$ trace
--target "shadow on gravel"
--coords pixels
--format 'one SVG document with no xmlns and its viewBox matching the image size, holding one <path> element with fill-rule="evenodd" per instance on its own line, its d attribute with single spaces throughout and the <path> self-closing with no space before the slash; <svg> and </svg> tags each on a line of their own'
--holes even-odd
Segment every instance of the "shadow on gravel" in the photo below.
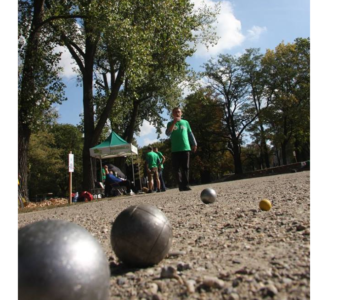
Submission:
<svg viewBox="0 0 350 300">
<path fill-rule="evenodd" d="M 122 263 L 117 264 L 117 263 L 113 261 L 109 263 L 110 271 L 111 276 L 117 276 L 124 275 L 130 272 L 135 272 L 139 270 L 141 270 L 141 268 L 136 268 L 130 267 Z"/>
</svg>

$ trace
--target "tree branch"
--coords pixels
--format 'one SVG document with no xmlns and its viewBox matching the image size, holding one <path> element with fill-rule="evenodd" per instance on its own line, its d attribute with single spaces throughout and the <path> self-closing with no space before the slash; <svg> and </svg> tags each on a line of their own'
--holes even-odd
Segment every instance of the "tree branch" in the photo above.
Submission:
<svg viewBox="0 0 350 300">
<path fill-rule="evenodd" d="M 84 19 L 85 18 L 89 18 L 88 16 L 84 15 L 69 15 L 67 16 L 54 16 L 50 17 L 37 25 L 37 27 L 32 31 L 34 32 L 36 31 L 46 24 L 49 23 L 54 20 L 63 19 L 73 19 L 80 18 Z"/>
</svg>

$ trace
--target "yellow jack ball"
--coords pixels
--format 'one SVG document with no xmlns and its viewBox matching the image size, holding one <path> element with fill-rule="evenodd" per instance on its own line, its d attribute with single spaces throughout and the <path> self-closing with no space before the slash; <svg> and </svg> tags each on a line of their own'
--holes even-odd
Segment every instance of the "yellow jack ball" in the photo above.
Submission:
<svg viewBox="0 0 350 300">
<path fill-rule="evenodd" d="M 271 202 L 267 199 L 262 199 L 259 204 L 260 209 L 266 211 L 270 210 L 272 206 Z"/>
</svg>

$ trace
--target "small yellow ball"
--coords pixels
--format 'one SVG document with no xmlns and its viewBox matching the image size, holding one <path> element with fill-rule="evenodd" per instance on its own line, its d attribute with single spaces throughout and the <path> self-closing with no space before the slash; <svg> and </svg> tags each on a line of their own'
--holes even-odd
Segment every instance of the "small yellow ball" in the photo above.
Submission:
<svg viewBox="0 0 350 300">
<path fill-rule="evenodd" d="M 259 204 L 260 209 L 266 211 L 270 210 L 272 206 L 271 202 L 267 199 L 262 199 Z"/>
</svg>

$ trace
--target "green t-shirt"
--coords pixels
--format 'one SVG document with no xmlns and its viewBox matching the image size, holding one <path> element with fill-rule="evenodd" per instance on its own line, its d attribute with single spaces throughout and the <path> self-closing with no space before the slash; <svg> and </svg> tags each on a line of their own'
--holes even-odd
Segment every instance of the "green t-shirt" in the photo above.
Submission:
<svg viewBox="0 0 350 300">
<path fill-rule="evenodd" d="M 162 159 L 163 155 L 159 150 L 158 152 L 154 152 L 159 156 L 160 163 L 161 161 L 162 162 Z M 162 163 L 161 164 L 161 168 L 163 169 L 164 167 Z"/>
<path fill-rule="evenodd" d="M 146 159 L 149 170 L 150 169 L 157 167 L 158 167 L 158 164 L 160 160 L 159 161 L 159 157 L 155 152 L 151 151 L 152 152 L 148 152 L 146 156 Z"/>
<path fill-rule="evenodd" d="M 175 125 L 173 131 L 172 131 L 170 136 L 171 144 L 171 152 L 190 151 L 191 151 L 190 143 L 189 140 L 188 136 L 188 132 L 192 132 L 189 124 L 188 121 L 184 120 L 179 120 Z M 167 128 L 169 128 L 173 122 L 173 121 L 167 123 Z"/>
</svg>

